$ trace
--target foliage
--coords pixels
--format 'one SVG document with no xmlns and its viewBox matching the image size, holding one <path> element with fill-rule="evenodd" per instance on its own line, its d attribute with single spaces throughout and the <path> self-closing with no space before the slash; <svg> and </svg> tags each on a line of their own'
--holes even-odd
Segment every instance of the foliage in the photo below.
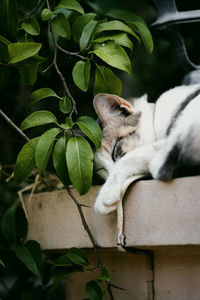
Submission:
<svg viewBox="0 0 200 300">
<path fill-rule="evenodd" d="M 36 136 L 28 141 L 22 148 L 18 156 L 14 171 L 15 182 L 19 185 L 23 186 L 36 167 L 41 176 L 45 176 L 46 169 L 51 168 L 50 160 L 52 155 L 54 171 L 66 187 L 71 184 L 77 189 L 80 195 L 86 194 L 92 185 L 93 171 L 93 148 L 99 148 L 101 144 L 101 131 L 97 122 L 89 116 L 77 116 L 77 103 L 69 90 L 67 78 L 71 75 L 74 85 L 73 91 L 79 90 L 85 93 L 93 89 L 93 95 L 100 93 L 111 93 L 120 95 L 122 91 L 122 84 L 118 74 L 123 71 L 131 74 L 131 61 L 134 45 L 142 41 L 148 53 L 153 51 L 153 43 L 150 32 L 142 19 L 131 12 L 115 9 L 102 11 L 103 4 L 98 6 L 98 1 L 82 1 L 73 0 L 49 1 L 33 0 L 29 1 L 21 0 L 1 0 L 0 7 L 0 64 L 1 84 L 6 80 L 7 70 L 16 74 L 29 86 L 36 85 L 38 76 L 42 74 L 48 78 L 54 69 L 57 76 L 56 80 L 63 86 L 55 90 L 45 84 L 41 87 L 33 90 L 29 98 L 28 109 L 34 111 L 28 115 L 21 124 L 20 129 L 24 131 L 43 126 L 44 130 L 38 135 L 36 130 Z M 48 256 L 43 254 L 38 243 L 34 241 L 25 241 L 27 223 L 22 209 L 17 199 L 5 213 L 2 219 L 1 229 L 5 238 L 4 245 L 8 250 L 18 258 L 20 263 L 26 266 L 28 274 L 38 279 L 35 289 L 46 291 L 50 289 L 56 289 L 60 282 L 74 272 L 88 272 L 92 267 L 82 249 L 72 248 L 65 255 L 51 261 L 51 273 L 55 277 L 52 285 L 45 277 L 45 270 L 48 260 Z M 85 290 L 89 299 L 102 299 L 105 293 L 99 284 L 103 281 L 110 282 L 108 270 L 102 268 L 100 276 L 87 283 Z M 74 59 L 65 76 L 60 65 L 60 57 L 66 60 L 70 58 Z M 19 299 L 34 299 L 34 293 L 30 286 Z M 49 111 L 49 104 L 52 100 L 56 103 L 57 107 L 56 113 Z M 47 109 L 38 110 L 36 106 L 44 102 Z M 6 267 L 4 261 L 0 260 L 0 268 Z"/>
</svg>

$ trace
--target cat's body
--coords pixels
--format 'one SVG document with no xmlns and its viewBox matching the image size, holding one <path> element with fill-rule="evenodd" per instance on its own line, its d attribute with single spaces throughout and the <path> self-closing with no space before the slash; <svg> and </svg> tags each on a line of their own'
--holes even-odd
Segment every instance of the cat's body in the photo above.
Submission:
<svg viewBox="0 0 200 300">
<path fill-rule="evenodd" d="M 106 214 L 111 212 L 116 209 L 118 203 L 121 199 L 121 194 L 124 182 L 132 175 L 151 174 L 153 178 L 167 181 L 172 179 L 177 171 L 182 167 L 200 166 L 200 84 L 176 87 L 166 92 L 160 96 L 155 105 L 154 111 L 148 102 L 145 96 L 128 102 L 117 96 L 106 94 L 100 94 L 95 97 L 94 102 L 94 106 L 103 124 L 103 136 L 102 147 L 96 154 L 96 162 L 99 173 L 106 181 L 100 191 L 95 203 L 95 210 L 100 213 Z"/>
</svg>

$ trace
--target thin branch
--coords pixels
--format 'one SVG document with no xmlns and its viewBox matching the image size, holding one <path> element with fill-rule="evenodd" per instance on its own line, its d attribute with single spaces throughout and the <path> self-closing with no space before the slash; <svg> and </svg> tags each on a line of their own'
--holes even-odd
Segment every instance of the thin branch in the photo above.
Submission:
<svg viewBox="0 0 200 300">
<path fill-rule="evenodd" d="M 27 140 L 25 141 L 29 141 L 30 139 L 25 135 L 27 134 L 24 134 L 22 130 L 16 125 L 15 124 L 0 108 L 0 116 L 1 116 L 6 120 L 8 124 L 12 127 L 25 139 Z"/>
<path fill-rule="evenodd" d="M 82 206 L 74 196 L 70 189 L 66 184 L 65 187 L 69 195 L 72 199 L 76 205 L 78 209 L 82 222 L 82 224 L 88 235 L 93 246 L 95 253 L 97 261 L 97 265 L 101 272 L 103 271 L 103 267 L 99 253 L 98 247 L 99 249 L 99 247 L 96 241 L 91 232 L 84 215 L 82 208 Z M 114 298 L 112 293 L 111 284 L 109 281 L 106 281 L 107 289 L 108 292 L 111 300 L 114 300 Z"/>
<path fill-rule="evenodd" d="M 18 69 L 20 69 L 20 67 L 15 65 L 4 63 L 0 63 L 0 66 L 4 66 L 13 68 Z"/>
<path fill-rule="evenodd" d="M 66 50 L 59 45 L 55 39 L 55 44 L 58 49 L 62 52 L 70 56 L 75 56 L 83 60 L 87 60 L 85 59 L 87 58 L 79 54 L 79 52 L 71 52 Z"/>
<path fill-rule="evenodd" d="M 27 16 L 19 20 L 19 23 L 21 23 L 28 20 L 35 15 L 36 15 L 38 10 L 39 10 L 40 6 L 44 6 L 43 5 L 45 1 L 44 0 L 40 0 L 36 6 L 37 7 L 33 8 L 32 12 L 31 10 L 30 12 Z"/>
<path fill-rule="evenodd" d="M 62 82 L 63 86 L 66 96 L 68 96 L 70 99 L 72 103 L 72 110 L 70 114 L 70 116 L 71 118 L 74 112 L 77 116 L 76 103 L 69 90 L 64 77 L 57 64 L 57 48 L 55 44 L 54 56 L 53 63 L 53 64 L 57 73 L 60 78 L 61 82 Z M 51 31 L 53 39 L 55 39 L 55 36 L 53 31 L 51 27 Z"/>
<path fill-rule="evenodd" d="M 64 77 L 58 66 L 57 61 L 57 50 L 60 49 L 61 51 L 65 51 L 66 54 L 69 51 L 65 50 L 58 45 L 56 39 L 55 34 L 52 27 L 51 20 L 51 18 L 49 21 L 50 25 L 50 29 L 54 43 L 55 48 L 54 53 L 54 55 L 53 64 L 57 73 L 60 78 L 61 82 L 62 82 L 65 93 L 70 99 L 72 104 L 72 110 L 70 114 L 70 116 L 71 118 L 74 112 L 77 116 L 76 103 L 74 99 L 69 90 Z M 49 0 L 46 0 L 47 8 L 51 10 L 50 3 L 49 5 Z M 76 54 L 76 56 L 78 55 L 80 54 Z"/>
<path fill-rule="evenodd" d="M 111 287 L 113 287 L 113 288 L 121 290 L 126 291 L 126 289 L 121 287 L 117 285 L 115 285 L 111 283 Z"/>
</svg>

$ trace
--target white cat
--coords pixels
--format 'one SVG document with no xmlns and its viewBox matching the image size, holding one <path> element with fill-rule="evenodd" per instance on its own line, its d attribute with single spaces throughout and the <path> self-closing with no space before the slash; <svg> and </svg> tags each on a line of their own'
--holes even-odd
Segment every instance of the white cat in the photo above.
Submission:
<svg viewBox="0 0 200 300">
<path fill-rule="evenodd" d="M 147 95 L 137 99 L 133 99 L 129 102 L 117 96 L 108 94 L 99 94 L 94 97 L 94 106 L 103 126 L 103 135 L 102 146 L 95 156 L 96 165 L 99 173 L 106 181 L 99 193 L 95 202 L 95 211 L 102 214 L 107 214 L 115 210 L 120 200 L 124 183 L 133 175 L 147 174 L 151 174 L 153 178 L 168 181 L 172 179 L 177 171 L 182 167 L 200 166 L 200 84 L 176 87 L 162 94 L 157 101 L 154 108 L 147 101 Z"/>
</svg>

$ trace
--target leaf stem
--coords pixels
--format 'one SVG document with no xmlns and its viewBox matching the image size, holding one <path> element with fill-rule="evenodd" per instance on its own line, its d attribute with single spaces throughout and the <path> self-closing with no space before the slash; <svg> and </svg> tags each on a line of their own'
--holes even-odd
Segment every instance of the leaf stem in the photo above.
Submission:
<svg viewBox="0 0 200 300">
<path fill-rule="evenodd" d="M 9 118 L 0 108 L 0 116 L 2 116 L 7 123 L 12 127 L 25 139 L 27 140 L 25 141 L 29 141 L 30 140 L 27 135 L 23 133 L 23 131 Z"/>
<path fill-rule="evenodd" d="M 72 110 L 70 114 L 71 119 L 74 112 L 77 116 L 76 103 L 72 95 L 71 94 L 67 85 L 64 77 L 58 66 L 57 61 L 57 53 L 59 49 L 61 51 L 68 55 L 73 56 L 71 55 L 76 56 L 82 59 L 83 60 L 87 59 L 86 58 L 82 56 L 77 52 L 70 52 L 64 49 L 58 45 L 54 31 L 52 27 L 52 20 L 50 19 L 49 21 L 51 34 L 52 36 L 55 48 L 54 53 L 54 58 L 52 63 L 45 71 L 49 69 L 53 64 L 54 66 L 56 71 L 63 85 L 64 90 L 67 97 L 68 96 L 70 98 L 72 105 Z M 50 3 L 49 5 L 49 0 L 46 0 L 47 8 L 51 10 Z"/>
</svg>

